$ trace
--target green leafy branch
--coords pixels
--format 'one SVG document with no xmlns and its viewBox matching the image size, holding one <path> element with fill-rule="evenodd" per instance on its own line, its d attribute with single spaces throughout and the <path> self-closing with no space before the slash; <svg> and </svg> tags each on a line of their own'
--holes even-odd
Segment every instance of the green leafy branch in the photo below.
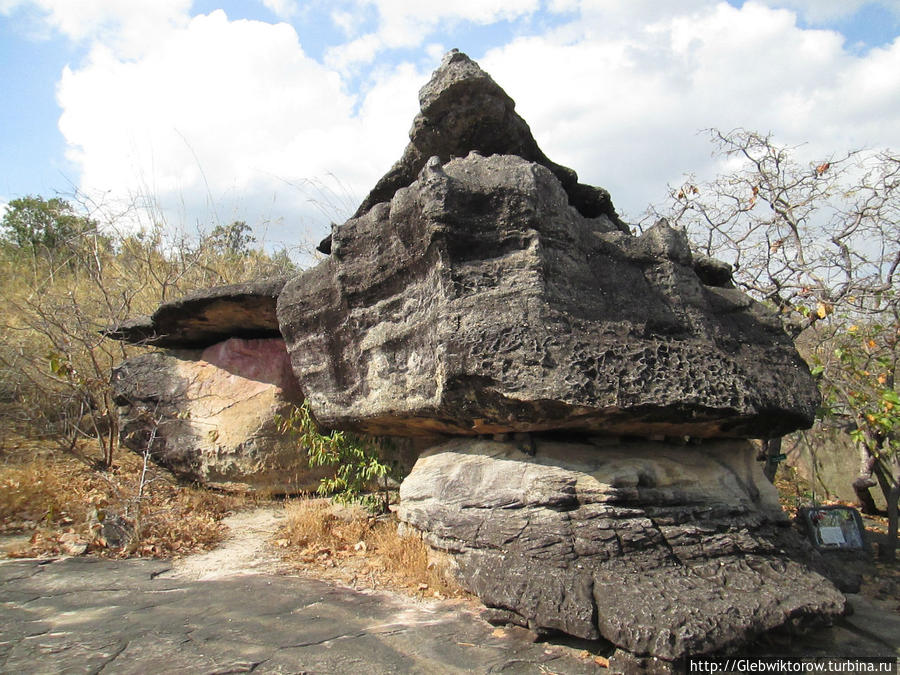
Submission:
<svg viewBox="0 0 900 675">
<path fill-rule="evenodd" d="M 385 513 L 388 509 L 390 497 L 386 481 L 396 475 L 395 467 L 385 462 L 382 457 L 386 442 L 341 431 L 332 431 L 326 435 L 320 433 L 310 411 L 308 402 L 304 401 L 302 405 L 294 407 L 289 416 L 276 415 L 275 421 L 281 433 L 292 434 L 307 450 L 310 467 L 328 466 L 336 468 L 335 475 L 321 479 L 317 491 L 320 495 L 331 495 L 338 503 L 359 503 L 372 513 Z M 368 491 L 373 485 L 378 487 L 374 494 Z"/>
</svg>

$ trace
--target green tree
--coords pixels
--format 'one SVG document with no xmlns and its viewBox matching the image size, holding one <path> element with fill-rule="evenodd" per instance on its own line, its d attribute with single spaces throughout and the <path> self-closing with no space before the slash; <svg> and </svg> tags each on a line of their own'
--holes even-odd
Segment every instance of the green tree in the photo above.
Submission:
<svg viewBox="0 0 900 675">
<path fill-rule="evenodd" d="M 320 495 L 332 495 L 339 503 L 360 503 L 372 513 L 386 513 L 389 505 L 388 479 L 395 477 L 395 468 L 383 460 L 381 442 L 373 438 L 333 430 L 327 435 L 320 433 L 311 413 L 308 401 L 304 401 L 302 406 L 294 407 L 289 417 L 277 416 L 276 422 L 281 432 L 293 435 L 307 451 L 310 466 L 326 466 L 335 467 L 335 475 L 322 478 L 317 490 Z M 368 492 L 371 487 L 377 488 L 374 494 Z"/>
<path fill-rule="evenodd" d="M 217 225 L 210 234 L 210 240 L 212 245 L 216 247 L 224 253 L 232 255 L 247 255 L 250 251 L 250 247 L 256 240 L 252 233 L 252 228 L 243 221 L 235 221 L 226 226 Z"/>
<path fill-rule="evenodd" d="M 27 196 L 10 201 L 0 224 L 3 230 L 3 238 L 9 244 L 29 254 L 57 256 L 62 255 L 67 256 L 79 248 L 84 237 L 97 234 L 97 223 L 88 217 L 77 214 L 69 202 L 59 198 L 45 199 L 39 196 Z"/>
</svg>

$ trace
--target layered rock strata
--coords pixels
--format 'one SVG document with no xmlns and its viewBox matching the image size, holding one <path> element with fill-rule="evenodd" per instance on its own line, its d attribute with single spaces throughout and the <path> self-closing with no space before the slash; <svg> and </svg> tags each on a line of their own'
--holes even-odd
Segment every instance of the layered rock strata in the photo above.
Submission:
<svg viewBox="0 0 900 675">
<path fill-rule="evenodd" d="M 204 349 L 147 353 L 127 360 L 114 370 L 112 381 L 120 418 L 123 443 L 138 453 L 150 449 L 152 459 L 181 477 L 213 487 L 237 490 L 263 490 L 274 493 L 294 493 L 315 489 L 324 472 L 309 468 L 304 450 L 276 430 L 275 415 L 289 415 L 291 406 L 303 401 L 281 339 L 246 340 L 233 338 Z"/>
<path fill-rule="evenodd" d="M 710 441 L 690 446 L 609 439 L 579 442 L 537 440 L 525 445 L 476 439 L 455 439 L 426 451 L 402 485 L 399 517 L 435 549 L 451 554 L 459 580 L 488 606 L 502 610 L 501 617 L 539 631 L 557 631 L 587 639 L 604 638 L 619 648 L 618 661 L 633 665 L 671 665 L 686 656 L 728 651 L 776 627 L 814 624 L 844 611 L 845 599 L 828 581 L 791 559 L 785 548 L 792 536 L 772 486 L 755 463 L 755 450 L 747 441 Z"/>
<path fill-rule="evenodd" d="M 203 289 L 162 304 L 151 316 L 138 317 L 107 329 L 105 333 L 108 337 L 139 344 L 176 348 L 203 348 L 234 337 L 246 339 L 281 338 L 275 310 L 277 297 L 288 278 L 278 277 Z"/>
<path fill-rule="evenodd" d="M 684 656 L 729 652 L 768 630 L 825 621 L 844 610 L 844 599 L 827 581 L 797 561 L 798 540 L 783 519 L 772 487 L 762 476 L 746 438 L 774 437 L 811 424 L 819 399 L 813 380 L 775 315 L 733 287 L 729 265 L 691 254 L 685 236 L 662 221 L 637 237 L 618 219 L 607 191 L 579 183 L 574 172 L 548 160 L 504 91 L 472 61 L 454 50 L 420 92 L 421 109 L 402 157 L 373 189 L 350 220 L 334 228 L 322 247 L 331 258 L 294 278 L 246 293 L 214 290 L 112 332 L 113 337 L 162 345 L 206 347 L 208 352 L 153 354 L 126 361 L 117 373 L 117 391 L 130 406 L 127 430 L 139 450 L 156 434 L 160 453 L 174 470 L 225 482 L 236 479 L 236 457 L 269 431 L 246 424 L 225 444 L 210 442 L 212 427 L 228 427 L 242 403 L 221 400 L 227 380 L 252 399 L 262 396 L 267 418 L 302 392 L 323 427 L 405 437 L 460 436 L 424 452 L 401 487 L 400 520 L 451 559 L 460 582 L 494 609 L 495 617 L 543 630 L 616 644 L 613 671 L 672 670 Z M 286 343 L 263 340 L 234 365 L 223 364 L 212 345 L 231 335 L 271 339 L 278 331 Z M 257 473 L 277 483 L 279 471 L 290 472 L 291 454 L 275 450 Z M 164 409 L 172 425 L 141 426 Z M 295 381 L 286 373 L 286 347 Z M 267 471 L 283 460 L 287 468 Z"/>
<path fill-rule="evenodd" d="M 621 434 L 715 437 L 770 437 L 811 424 L 819 398 L 813 379 L 775 315 L 732 286 L 718 265 L 693 259 L 684 235 L 661 222 L 639 237 L 622 233 L 605 214 L 589 219 L 572 207 L 559 179 L 546 166 L 514 156 L 473 154 L 444 163 L 434 156 L 410 186 L 398 190 L 391 199 L 334 229 L 331 258 L 285 284 L 277 304 L 278 317 L 296 373 L 318 419 L 327 427 L 356 429 L 375 434 L 477 434 L 571 428 Z"/>
</svg>

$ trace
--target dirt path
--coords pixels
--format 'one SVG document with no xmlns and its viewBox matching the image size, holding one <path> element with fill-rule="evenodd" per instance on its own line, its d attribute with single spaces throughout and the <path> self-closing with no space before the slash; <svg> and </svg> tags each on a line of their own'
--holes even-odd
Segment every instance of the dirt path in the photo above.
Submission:
<svg viewBox="0 0 900 675">
<path fill-rule="evenodd" d="M 285 517 L 283 506 L 277 505 L 256 508 L 239 512 L 224 519 L 223 523 L 230 530 L 224 541 L 216 548 L 205 553 L 193 555 L 173 561 L 171 570 L 163 574 L 163 578 L 195 580 L 207 580 L 254 574 L 274 574 L 288 570 L 288 566 L 283 563 L 271 541 L 272 537 Z"/>
</svg>

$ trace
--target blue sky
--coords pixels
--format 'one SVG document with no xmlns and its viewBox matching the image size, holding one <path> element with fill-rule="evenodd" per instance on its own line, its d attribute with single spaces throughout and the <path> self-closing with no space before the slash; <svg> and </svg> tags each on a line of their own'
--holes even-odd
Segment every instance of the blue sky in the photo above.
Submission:
<svg viewBox="0 0 900 675">
<path fill-rule="evenodd" d="M 609 188 L 620 211 L 634 219 L 687 171 L 706 176 L 720 169 L 699 129 L 741 126 L 771 132 L 782 142 L 802 145 L 811 160 L 857 147 L 900 148 L 900 0 L 684 0 L 674 3 L 651 0 L 431 0 L 344 0 L 217 2 L 213 0 L 0 0 L 0 75 L 7 103 L 0 110 L 0 205 L 21 195 L 81 192 L 94 205 L 132 227 L 163 219 L 172 227 L 190 230 L 234 219 L 247 220 L 271 243 L 314 240 L 349 212 L 402 151 L 417 104 L 416 93 L 449 47 L 458 47 L 477 60 L 511 94 L 548 157 L 577 169 L 583 180 Z"/>
</svg>

